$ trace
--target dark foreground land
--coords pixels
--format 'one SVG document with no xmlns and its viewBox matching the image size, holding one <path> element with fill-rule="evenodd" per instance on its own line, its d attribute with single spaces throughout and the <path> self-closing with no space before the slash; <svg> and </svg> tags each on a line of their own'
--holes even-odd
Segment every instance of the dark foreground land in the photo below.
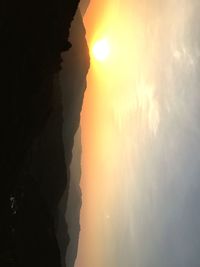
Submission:
<svg viewBox="0 0 200 267">
<path fill-rule="evenodd" d="M 62 100 L 60 84 L 57 74 L 61 65 L 61 52 L 69 50 L 71 45 L 68 41 L 70 26 L 78 6 L 78 0 L 34 0 L 26 1 L 2 0 L 0 4 L 0 28 L 1 32 L 0 43 L 0 85 L 1 89 L 0 106 L 0 121 L 1 125 L 0 138 L 1 142 L 0 159 L 0 267 L 59 267 L 63 261 L 65 248 L 69 240 L 66 224 L 59 222 L 64 220 L 64 210 L 58 211 L 58 205 L 63 193 L 67 192 L 69 181 L 69 167 L 74 136 L 79 124 L 79 118 L 85 86 L 85 79 L 89 65 L 89 61 L 81 21 L 79 21 L 82 34 L 78 31 L 77 36 L 79 45 L 83 42 L 84 67 L 81 75 L 80 90 L 72 88 L 69 82 Z M 75 65 L 80 63 L 73 59 L 73 54 L 69 63 L 64 62 L 73 73 L 81 71 Z M 68 130 L 67 138 L 64 146 L 63 139 L 63 122 Z M 59 240 L 56 233 L 63 231 L 64 240 Z M 62 104 L 65 105 L 64 116 Z M 59 225 L 62 229 L 58 230 Z"/>
</svg>

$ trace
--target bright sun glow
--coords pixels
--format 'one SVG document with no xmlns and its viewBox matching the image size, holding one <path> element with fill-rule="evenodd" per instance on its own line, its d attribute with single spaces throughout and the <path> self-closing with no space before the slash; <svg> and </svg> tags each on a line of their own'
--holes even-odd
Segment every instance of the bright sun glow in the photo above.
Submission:
<svg viewBox="0 0 200 267">
<path fill-rule="evenodd" d="M 103 39 L 98 41 L 94 44 L 92 51 L 94 56 L 96 60 L 101 61 L 105 61 L 108 57 L 110 53 L 110 48 L 109 43 L 107 39 Z"/>
</svg>

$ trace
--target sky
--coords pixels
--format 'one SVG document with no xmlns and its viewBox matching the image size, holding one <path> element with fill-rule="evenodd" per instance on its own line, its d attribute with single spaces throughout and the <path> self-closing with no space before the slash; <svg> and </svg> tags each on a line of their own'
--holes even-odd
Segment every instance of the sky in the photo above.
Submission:
<svg viewBox="0 0 200 267">
<path fill-rule="evenodd" d="M 81 228 L 78 253 L 75 267 L 196 267 L 200 265 L 200 214 L 199 210 L 200 196 L 200 124 L 199 120 L 200 102 L 199 86 L 200 54 L 200 36 L 199 19 L 200 5 L 199 0 L 122 0 L 92 0 L 84 18 L 88 43 L 91 50 L 96 41 L 106 38 L 110 45 L 110 55 L 104 62 L 98 62 L 91 53 L 91 67 L 88 75 L 86 91 L 81 116 L 81 133 L 82 151 L 81 168 L 82 174 L 80 186 L 82 191 Z"/>
</svg>

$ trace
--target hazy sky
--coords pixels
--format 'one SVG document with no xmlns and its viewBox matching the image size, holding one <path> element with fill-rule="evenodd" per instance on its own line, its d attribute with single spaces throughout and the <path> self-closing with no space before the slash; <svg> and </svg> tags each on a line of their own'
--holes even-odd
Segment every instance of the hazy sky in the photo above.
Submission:
<svg viewBox="0 0 200 267">
<path fill-rule="evenodd" d="M 90 72 L 88 76 L 88 86 L 84 101 L 81 120 L 82 148 L 82 174 L 81 185 L 83 197 L 83 204 L 81 214 L 81 231 L 78 255 L 75 267 L 196 267 L 200 266 L 200 162 L 200 52 L 200 0 L 122 0 L 108 0 L 104 1 L 92 0 L 85 17 L 85 23 L 90 47 L 96 40 L 106 37 L 110 42 L 111 54 L 107 61 L 99 63 L 92 58 Z"/>
</svg>

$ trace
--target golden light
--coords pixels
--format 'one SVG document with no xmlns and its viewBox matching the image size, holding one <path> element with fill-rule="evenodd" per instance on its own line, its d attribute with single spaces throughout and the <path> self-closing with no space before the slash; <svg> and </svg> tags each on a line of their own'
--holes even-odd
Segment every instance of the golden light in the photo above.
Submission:
<svg viewBox="0 0 200 267">
<path fill-rule="evenodd" d="M 159 109 L 159 104 L 156 99 L 157 85 L 154 79 L 157 72 L 157 65 L 153 63 L 158 61 L 159 46 L 156 33 L 152 36 L 153 28 L 147 31 L 146 24 L 142 14 L 133 13 L 133 9 L 125 5 L 118 6 L 116 0 L 106 0 L 100 1 L 94 0 L 96 7 L 92 16 L 92 5 L 90 6 L 85 23 L 87 31 L 87 40 L 90 48 L 91 62 L 90 70 L 87 77 L 87 89 L 85 94 L 81 117 L 82 177 L 80 186 L 83 193 L 83 207 L 81 213 L 81 229 L 78 254 L 75 267 L 87 266 L 91 267 L 114 266 L 107 257 L 108 246 L 105 249 L 105 236 L 108 237 L 107 243 L 109 243 L 112 231 L 110 228 L 112 224 L 112 208 L 116 211 L 113 200 L 118 198 L 121 185 L 121 176 L 115 174 L 119 172 L 123 174 L 125 170 L 122 161 L 133 170 L 133 175 L 139 161 L 138 156 L 142 150 L 149 132 L 152 138 L 156 133 L 160 122 Z M 136 179 L 132 179 L 127 172 L 127 183 L 134 187 Z M 102 5 L 102 12 L 99 11 Z"/>
<path fill-rule="evenodd" d="M 105 61 L 108 57 L 110 53 L 110 47 L 109 43 L 107 39 L 103 39 L 98 41 L 94 44 L 92 51 L 93 52 L 93 56 L 94 56 L 96 60 L 101 61 Z"/>
</svg>

